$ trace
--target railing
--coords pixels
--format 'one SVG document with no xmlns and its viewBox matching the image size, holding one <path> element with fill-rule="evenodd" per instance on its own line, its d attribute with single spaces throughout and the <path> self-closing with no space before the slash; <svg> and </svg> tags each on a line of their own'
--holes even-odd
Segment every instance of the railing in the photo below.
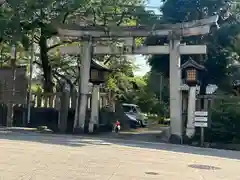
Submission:
<svg viewBox="0 0 240 180">
<path fill-rule="evenodd" d="M 54 108 L 59 109 L 60 107 L 61 98 L 63 94 L 64 93 L 59 92 L 57 93 L 32 93 L 31 102 L 33 107 L 37 107 Z M 77 97 L 77 93 L 73 93 L 69 95 L 69 108 L 74 108 L 76 107 Z M 100 107 L 102 107 L 108 104 L 108 97 L 106 93 L 100 93 Z M 91 94 L 89 94 L 88 97 L 88 101 L 87 105 L 90 110 L 91 106 Z"/>
</svg>

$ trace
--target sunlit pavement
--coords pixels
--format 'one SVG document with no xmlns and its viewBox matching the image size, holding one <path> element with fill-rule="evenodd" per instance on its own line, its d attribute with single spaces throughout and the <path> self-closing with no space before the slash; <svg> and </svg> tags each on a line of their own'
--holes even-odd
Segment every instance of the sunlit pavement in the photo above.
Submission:
<svg viewBox="0 0 240 180">
<path fill-rule="evenodd" d="M 240 152 L 205 149 L 165 144 L 155 143 L 138 142 L 130 140 L 129 141 L 117 139 L 101 139 L 81 137 L 63 136 L 36 135 L 16 133 L 2 133 L 0 136 L 0 180 L 67 180 L 71 179 L 76 180 L 175 180 L 179 179 L 192 180 L 240 180 L 240 175 L 239 171 L 240 163 Z"/>
</svg>

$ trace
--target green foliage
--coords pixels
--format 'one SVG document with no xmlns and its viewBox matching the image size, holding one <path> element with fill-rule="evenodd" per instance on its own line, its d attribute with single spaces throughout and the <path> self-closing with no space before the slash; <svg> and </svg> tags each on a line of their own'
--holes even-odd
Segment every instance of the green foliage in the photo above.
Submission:
<svg viewBox="0 0 240 180">
<path fill-rule="evenodd" d="M 149 76 L 147 73 L 145 76 L 141 77 L 134 77 L 133 74 L 134 66 L 132 61 L 129 61 L 125 60 L 118 64 L 116 63 L 112 64 L 110 67 L 115 70 L 109 77 L 107 84 L 107 88 L 113 92 L 114 92 L 116 100 L 120 101 L 122 103 L 129 103 L 136 104 L 140 107 L 143 112 L 161 115 L 163 116 L 167 115 L 167 105 L 163 103 L 160 103 L 159 99 L 151 88 L 149 81 Z M 121 71 L 116 71 L 119 70 Z"/>
<path fill-rule="evenodd" d="M 43 90 L 39 84 L 35 84 L 34 86 L 33 84 L 31 88 L 32 92 L 37 93 L 42 93 L 43 91 Z"/>
<path fill-rule="evenodd" d="M 60 46 L 71 44 L 71 41 L 62 41 L 55 38 L 57 31 L 56 29 L 57 25 L 62 23 L 69 24 L 84 22 L 88 25 L 92 25 L 96 26 L 100 25 L 106 26 L 133 25 L 146 23 L 150 20 L 156 20 L 156 17 L 151 13 L 145 10 L 143 4 L 143 0 L 133 0 L 129 1 L 123 0 L 111 0 L 106 2 L 105 0 L 98 1 L 72 0 L 74 1 L 57 0 L 22 0 L 16 1 L 12 0 L 8 0 L 6 5 L 2 6 L 0 10 L 0 42 L 7 43 L 10 47 L 12 43 L 20 42 L 26 51 L 29 50 L 31 42 L 31 34 L 34 30 L 34 40 L 40 51 L 34 63 L 38 65 L 38 67 L 42 69 L 44 80 L 44 87 L 45 91 L 52 91 L 54 83 L 53 79 L 55 79 L 58 83 L 59 79 L 63 79 L 72 86 L 76 84 L 76 79 L 78 76 L 76 70 L 72 64 L 76 64 L 76 58 L 74 57 L 63 58 L 55 53 L 49 52 Z M 114 62 L 114 58 L 110 60 Z M 139 42 L 143 40 L 140 38 Z M 54 43 L 48 43 L 52 41 Z"/>
<path fill-rule="evenodd" d="M 71 1 L 59 0 L 17 0 L 8 0 L 8 3 L 0 8 L 0 47 L 2 64 L 6 64 L 11 55 L 10 51 L 12 44 L 17 44 L 18 55 L 17 60 L 17 64 L 28 63 L 32 41 L 33 38 L 35 45 L 39 52 L 34 54 L 36 57 L 34 63 L 41 71 L 39 74 L 43 76 L 43 91 L 50 92 L 54 90 L 54 84 L 60 84 L 63 80 L 73 88 L 78 83 L 77 80 L 79 76 L 78 71 L 81 59 L 79 57 L 61 56 L 57 51 L 58 46 L 67 46 L 80 43 L 69 40 L 63 41 L 57 37 L 57 24 L 78 24 L 82 21 L 88 25 L 109 27 L 110 26 L 131 25 L 147 24 L 152 25 L 156 23 L 159 19 L 153 12 L 145 10 L 144 6 L 145 0 L 112 0 L 108 1 L 104 0 L 97 1 L 75 0 Z M 129 102 L 139 104 L 142 110 L 146 112 L 159 113 L 159 97 L 154 94 L 149 85 L 149 78 L 145 77 L 134 77 L 134 71 L 137 67 L 134 65 L 133 60 L 128 57 L 122 56 L 98 56 L 93 58 L 106 64 L 113 72 L 109 77 L 107 84 L 107 88 L 116 94 L 116 99 L 122 102 Z M 143 38 L 137 38 L 137 45 L 141 45 Z M 35 91 L 40 89 L 36 87 L 31 88 Z"/>
<path fill-rule="evenodd" d="M 212 142 L 231 143 L 236 143 L 236 141 L 240 142 L 240 109 L 239 98 L 229 98 L 231 97 L 222 99 L 215 103 L 214 107 L 211 110 L 211 127 L 212 128 L 208 129 L 207 135 L 207 139 Z"/>
<path fill-rule="evenodd" d="M 238 48 L 240 28 L 240 24 L 237 18 L 239 15 L 239 7 L 233 6 L 232 1 L 212 0 L 191 0 L 193 1 L 185 0 L 165 0 L 163 5 L 161 9 L 162 11 L 162 16 L 161 20 L 165 23 L 169 23 L 184 22 L 192 20 L 196 20 L 210 16 L 214 14 L 219 14 L 220 18 L 218 22 L 220 26 L 220 29 L 211 33 L 207 36 L 201 37 L 189 37 L 182 40 L 188 44 L 207 44 L 208 52 L 206 56 L 199 56 L 201 55 L 192 56 L 195 60 L 204 65 L 208 71 L 205 74 L 202 80 L 203 85 L 209 83 L 216 84 L 223 88 L 227 86 L 230 87 L 231 83 L 229 79 L 230 71 L 229 66 L 235 61 L 239 61 L 239 48 Z M 149 59 L 149 63 L 152 67 L 152 71 L 161 72 L 165 77 L 169 77 L 169 55 L 154 55 Z M 162 45 L 168 41 L 164 38 L 155 38 L 157 37 L 148 39 L 147 44 L 158 44 Z M 182 61 L 181 60 L 182 65 L 190 57 L 186 55 L 181 57 Z"/>
<path fill-rule="evenodd" d="M 217 13 L 224 16 L 227 12 L 227 10 L 229 6 L 230 0 L 194 0 L 188 1 L 190 0 L 163 0 L 164 4 L 161 9 L 163 14 L 162 20 L 166 22 L 171 22 L 175 23 L 194 20 L 204 18 L 204 17 L 212 15 L 213 13 Z"/>
</svg>

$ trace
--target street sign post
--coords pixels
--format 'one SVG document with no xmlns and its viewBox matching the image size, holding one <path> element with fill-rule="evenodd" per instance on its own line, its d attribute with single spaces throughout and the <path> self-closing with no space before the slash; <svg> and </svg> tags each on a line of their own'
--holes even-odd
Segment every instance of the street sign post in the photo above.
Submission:
<svg viewBox="0 0 240 180">
<path fill-rule="evenodd" d="M 195 127 L 200 127 L 201 129 L 201 145 L 203 148 L 204 144 L 204 128 L 208 127 L 208 112 L 206 111 L 196 111 L 195 114 L 194 123 Z"/>
</svg>

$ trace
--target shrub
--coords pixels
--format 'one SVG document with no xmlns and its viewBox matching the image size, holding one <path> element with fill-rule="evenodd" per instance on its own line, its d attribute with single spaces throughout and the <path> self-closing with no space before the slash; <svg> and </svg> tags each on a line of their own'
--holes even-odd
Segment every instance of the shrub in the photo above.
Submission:
<svg viewBox="0 0 240 180">
<path fill-rule="evenodd" d="M 208 130 L 207 128 L 206 136 L 206 140 L 213 142 L 229 143 L 233 143 L 240 142 L 240 104 L 238 101 L 231 99 L 227 99 L 229 100 L 222 100 L 214 105 L 214 107 L 212 107 L 210 111 L 211 126 Z"/>
</svg>

